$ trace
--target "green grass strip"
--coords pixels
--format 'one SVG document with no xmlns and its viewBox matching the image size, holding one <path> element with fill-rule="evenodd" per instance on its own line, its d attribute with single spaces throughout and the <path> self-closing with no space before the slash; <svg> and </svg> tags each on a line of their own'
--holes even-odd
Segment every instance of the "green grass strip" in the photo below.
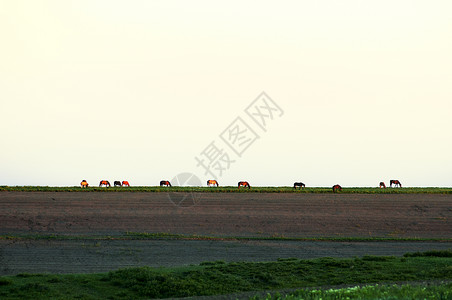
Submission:
<svg viewBox="0 0 452 300">
<path fill-rule="evenodd" d="M 324 258 L 305 260 L 290 258 L 269 262 L 235 262 L 227 263 L 223 261 L 207 262 L 196 265 L 172 268 L 154 268 L 148 267 L 130 268 L 98 274 L 59 275 L 51 274 L 19 274 L 15 276 L 0 276 L 0 298 L 7 299 L 139 299 L 217 295 L 251 291 L 275 290 L 337 285 L 347 285 L 439 280 L 452 281 L 452 257 L 444 257 L 443 251 L 440 255 L 395 257 L 391 256 L 366 256 L 354 258 Z"/>
<path fill-rule="evenodd" d="M 223 241 L 245 241 L 249 240 L 258 241 L 303 241 L 346 242 L 388 242 L 392 241 L 403 242 L 452 242 L 452 238 L 427 238 L 405 237 L 296 237 L 274 236 L 219 236 L 197 235 L 177 234 L 160 232 L 156 233 L 138 232 L 126 232 L 121 235 L 69 235 L 47 234 L 8 234 L 0 235 L 0 240 L 200 240 Z"/>
<path fill-rule="evenodd" d="M 17 192 L 158 192 L 182 192 L 205 193 L 297 193 L 301 194 L 308 193 L 333 193 L 331 187 L 317 187 L 298 189 L 296 190 L 291 187 L 253 187 L 250 189 L 239 189 L 233 186 L 219 187 L 170 187 L 148 186 L 126 187 L 96 187 L 82 188 L 78 186 L 66 187 L 32 186 L 0 186 L 0 192 L 4 191 Z M 337 194 L 452 194 L 452 188 L 426 187 L 413 188 L 409 187 L 405 188 L 387 188 L 385 189 L 366 187 L 359 188 L 355 187 L 345 188 Z"/>
</svg>

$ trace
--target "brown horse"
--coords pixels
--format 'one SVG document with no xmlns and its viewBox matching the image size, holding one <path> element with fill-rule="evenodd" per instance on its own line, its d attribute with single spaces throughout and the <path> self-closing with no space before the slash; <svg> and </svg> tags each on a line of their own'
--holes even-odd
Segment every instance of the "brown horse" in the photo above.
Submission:
<svg viewBox="0 0 452 300">
<path fill-rule="evenodd" d="M 119 181 L 114 181 L 114 187 L 121 186 L 122 186 L 121 182 Z"/>
<path fill-rule="evenodd" d="M 305 184 L 301 182 L 295 182 L 293 186 L 294 189 L 298 188 L 296 187 L 303 188 L 305 187 Z"/>
<path fill-rule="evenodd" d="M 160 180 L 160 186 L 167 186 L 171 187 L 172 186 L 170 182 L 166 180 L 162 180 L 161 182 Z"/>
<path fill-rule="evenodd" d="M 81 188 L 87 188 L 89 186 L 86 180 L 81 180 L 83 181 L 79 184 L 81 184 Z"/>
<path fill-rule="evenodd" d="M 130 187 L 130 185 L 128 181 L 122 181 L 122 186 L 125 186 Z"/>
<path fill-rule="evenodd" d="M 342 191 L 342 187 L 338 184 L 334 185 L 332 188 L 333 192 L 335 192 Z"/>
<path fill-rule="evenodd" d="M 217 181 L 218 180 L 207 180 L 207 186 L 215 186 L 215 184 L 218 188 L 219 185 Z"/>
<path fill-rule="evenodd" d="M 238 188 L 243 187 L 248 187 L 249 190 L 250 188 L 250 184 L 246 181 L 240 181 L 238 184 Z"/>
<path fill-rule="evenodd" d="M 107 187 L 111 187 L 110 183 L 108 182 L 110 181 L 105 180 L 101 180 L 99 186 L 100 187 L 104 185 Z"/>
<path fill-rule="evenodd" d="M 386 186 L 384 182 L 380 182 L 379 187 L 380 188 L 386 188 Z"/>
<path fill-rule="evenodd" d="M 401 188 L 402 186 L 399 180 L 390 180 L 390 186 L 391 188 L 394 183 L 394 187 L 399 187 Z"/>
</svg>

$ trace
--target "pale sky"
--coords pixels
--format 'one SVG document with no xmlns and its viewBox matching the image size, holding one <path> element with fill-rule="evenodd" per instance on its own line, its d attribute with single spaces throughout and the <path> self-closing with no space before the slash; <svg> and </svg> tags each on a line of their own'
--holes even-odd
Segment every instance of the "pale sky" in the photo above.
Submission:
<svg viewBox="0 0 452 300">
<path fill-rule="evenodd" d="M 127 180 L 133 185 L 157 185 L 162 178 L 170 180 L 179 173 L 192 172 L 204 183 L 213 176 L 206 175 L 195 159 L 213 142 L 234 161 L 217 179 L 221 185 L 236 185 L 239 180 L 248 180 L 252 186 L 288 186 L 299 180 L 310 186 L 377 186 L 380 181 L 399 179 L 404 186 L 452 186 L 452 1 L 110 1 L 15 1 L 0 0 L 0 106 L 1 112 L 0 185 L 29 185 L 74 186 L 84 179 L 96 186 L 100 180 Z M 238 116 L 260 136 L 239 156 L 219 137 Z M 266 133 L 250 119 L 244 110 L 264 91 L 284 112 L 268 121 Z"/>
</svg>

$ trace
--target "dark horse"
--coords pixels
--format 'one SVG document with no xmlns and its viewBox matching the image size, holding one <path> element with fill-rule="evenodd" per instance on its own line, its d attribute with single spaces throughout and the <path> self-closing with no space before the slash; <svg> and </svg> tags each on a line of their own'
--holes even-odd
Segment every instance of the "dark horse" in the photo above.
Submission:
<svg viewBox="0 0 452 300">
<path fill-rule="evenodd" d="M 167 186 L 171 187 L 172 186 L 170 182 L 166 180 L 162 180 L 161 182 L 160 180 L 160 186 Z"/>
<path fill-rule="evenodd" d="M 122 186 L 125 186 L 130 187 L 130 185 L 128 181 L 122 181 Z"/>
<path fill-rule="evenodd" d="M 100 187 L 104 185 L 107 187 L 110 187 L 111 186 L 109 182 L 110 181 L 105 180 L 101 180 L 99 186 Z"/>
<path fill-rule="evenodd" d="M 380 188 L 386 188 L 386 186 L 384 182 L 380 182 L 379 187 Z"/>
<path fill-rule="evenodd" d="M 217 181 L 218 180 L 207 180 L 207 186 L 215 186 L 215 184 L 218 188 L 219 185 Z"/>
<path fill-rule="evenodd" d="M 390 186 L 391 188 L 394 183 L 394 187 L 398 187 L 397 186 L 401 188 L 402 186 L 399 180 L 390 180 Z"/>
<path fill-rule="evenodd" d="M 333 192 L 335 192 L 342 191 L 342 187 L 338 184 L 334 185 L 332 188 Z"/>
<path fill-rule="evenodd" d="M 122 186 L 121 182 L 119 181 L 114 181 L 114 187 L 118 186 Z"/>
<path fill-rule="evenodd" d="M 243 187 L 248 187 L 249 190 L 250 188 L 250 184 L 246 181 L 240 181 L 238 184 L 238 188 Z"/>
<path fill-rule="evenodd" d="M 305 184 L 301 182 L 295 182 L 293 186 L 294 189 L 298 188 L 296 187 L 303 188 L 305 187 Z"/>
</svg>

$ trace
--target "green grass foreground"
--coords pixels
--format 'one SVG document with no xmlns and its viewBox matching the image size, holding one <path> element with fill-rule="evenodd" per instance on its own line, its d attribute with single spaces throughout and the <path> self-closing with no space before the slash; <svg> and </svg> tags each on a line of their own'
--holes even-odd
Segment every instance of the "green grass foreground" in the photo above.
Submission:
<svg viewBox="0 0 452 300">
<path fill-rule="evenodd" d="M 396 299 L 452 299 L 452 283 L 445 283 L 443 282 L 436 285 L 424 284 L 382 285 L 373 285 L 357 286 L 345 288 L 317 289 L 302 289 L 286 295 L 282 295 L 279 293 L 271 294 L 269 293 L 265 296 L 256 296 L 249 298 L 252 300 L 257 300 L 261 299 L 270 300 L 302 300 L 326 300 L 349 299 L 363 299 L 367 300 Z"/>
<path fill-rule="evenodd" d="M 15 276 L 0 276 L 0 299 L 139 299 L 218 295 L 250 291 L 278 290 L 292 288 L 302 288 L 337 285 L 348 285 L 439 280 L 452 281 L 452 251 L 431 251 L 423 253 L 410 253 L 403 257 L 381 256 L 368 256 L 347 259 L 325 258 L 306 260 L 292 258 L 269 262 L 254 263 L 250 262 L 236 262 L 226 263 L 222 261 L 206 262 L 200 264 L 174 268 L 152 268 L 148 267 L 130 268 L 99 274 L 58 275 L 52 274 L 19 274 Z"/>
<path fill-rule="evenodd" d="M 239 189 L 233 186 L 217 187 L 179 187 L 175 186 L 171 187 L 149 186 L 123 187 L 95 187 L 81 188 L 80 186 L 64 187 L 34 186 L 0 186 L 0 192 L 5 191 L 34 192 L 185 192 L 208 193 L 333 193 L 331 187 L 310 187 L 296 190 L 291 187 L 253 187 L 250 189 L 243 188 Z M 419 188 L 388 188 L 384 189 L 368 187 L 343 187 L 342 191 L 337 194 L 349 194 L 435 194 L 452 194 L 452 188 L 425 187 Z"/>
</svg>

